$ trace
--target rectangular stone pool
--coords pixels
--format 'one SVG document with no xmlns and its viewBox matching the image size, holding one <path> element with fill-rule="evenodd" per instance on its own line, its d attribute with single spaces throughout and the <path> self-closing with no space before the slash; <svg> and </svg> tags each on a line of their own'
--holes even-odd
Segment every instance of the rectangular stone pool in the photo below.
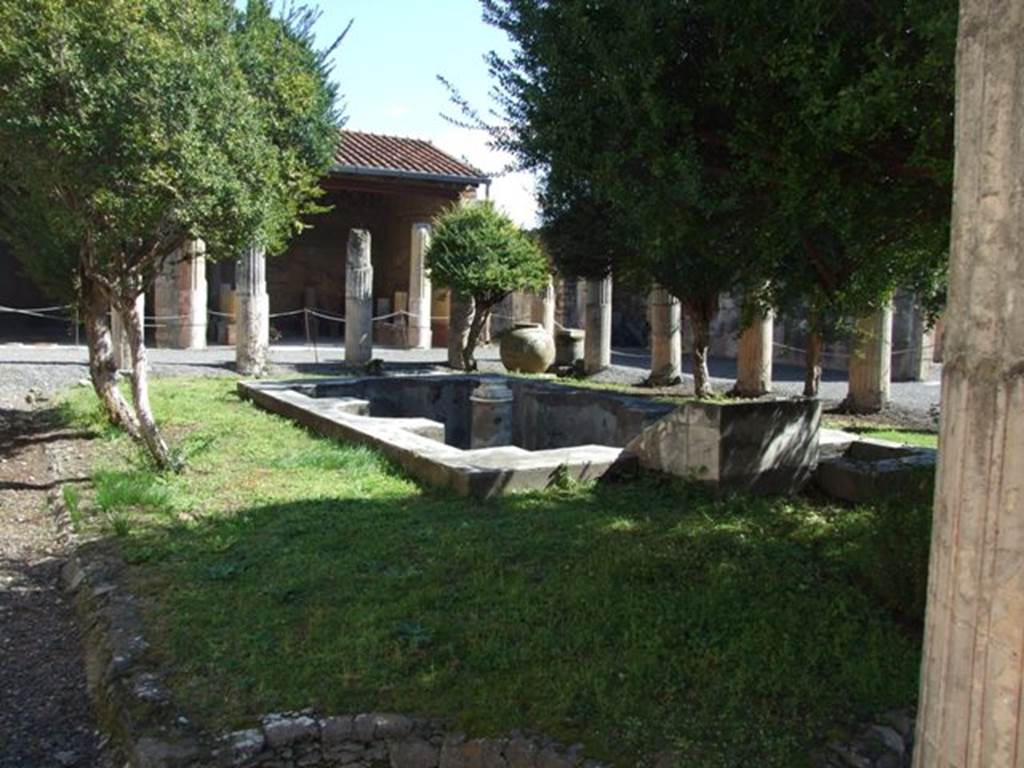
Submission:
<svg viewBox="0 0 1024 768">
<path fill-rule="evenodd" d="M 451 375 L 443 374 L 281 381 L 241 381 L 238 385 L 239 394 L 268 410 L 293 419 L 328 437 L 375 446 L 423 482 L 449 487 L 464 495 L 483 496 L 547 487 L 563 477 L 586 481 L 600 477 L 619 461 L 624 447 L 645 429 L 677 408 L 644 398 L 529 379 L 491 375 Z"/>
</svg>

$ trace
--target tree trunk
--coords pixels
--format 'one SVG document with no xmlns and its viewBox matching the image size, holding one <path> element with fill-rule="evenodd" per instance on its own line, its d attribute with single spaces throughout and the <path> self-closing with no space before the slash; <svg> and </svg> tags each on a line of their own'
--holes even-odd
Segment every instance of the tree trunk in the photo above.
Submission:
<svg viewBox="0 0 1024 768">
<path fill-rule="evenodd" d="M 476 371 L 478 366 L 475 357 L 475 351 L 481 334 L 492 309 L 492 305 L 483 305 L 477 301 L 475 305 L 476 309 L 470 324 L 465 346 L 462 353 L 464 369 L 468 371 Z"/>
<path fill-rule="evenodd" d="M 1024 233 L 1024 200 L 1021 183 L 1024 178 L 1024 87 L 1024 1 L 961 0 L 956 69 L 955 165 L 948 303 L 941 397 L 941 423 L 914 766 L 921 768 L 1019 768 L 1024 762 L 1024 516 Z"/>
<path fill-rule="evenodd" d="M 701 305 L 687 304 L 687 311 L 693 331 L 693 346 L 692 355 L 695 397 L 702 398 L 712 396 L 714 392 L 710 382 L 710 377 L 708 367 L 708 352 L 710 344 L 710 325 L 714 312 Z"/>
<path fill-rule="evenodd" d="M 144 332 L 143 319 L 133 298 L 123 307 L 118 308 L 127 334 L 132 357 L 133 370 L 132 381 L 132 391 L 142 439 L 157 466 L 162 470 L 180 469 L 159 431 L 149 402 L 148 387 L 147 356 L 144 341 Z"/>
<path fill-rule="evenodd" d="M 90 375 L 96 393 L 111 423 L 124 429 L 134 438 L 140 438 L 139 426 L 128 403 L 117 386 L 117 375 L 118 367 L 114 357 L 113 343 L 109 326 L 110 302 L 99 284 L 84 275 L 82 281 L 82 317 L 86 333 Z"/>
<path fill-rule="evenodd" d="M 819 393 L 822 371 L 822 362 L 823 340 L 821 333 L 815 325 L 808 336 L 807 345 L 804 392 L 804 397 L 817 397 Z"/>
</svg>

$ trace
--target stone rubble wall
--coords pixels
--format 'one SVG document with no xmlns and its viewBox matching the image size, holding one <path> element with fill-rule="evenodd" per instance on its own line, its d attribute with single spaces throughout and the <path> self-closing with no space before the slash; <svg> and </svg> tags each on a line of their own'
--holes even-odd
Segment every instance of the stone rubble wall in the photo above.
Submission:
<svg viewBox="0 0 1024 768">
<path fill-rule="evenodd" d="M 225 736 L 213 753 L 220 765 L 235 768 L 303 768 L 307 766 L 344 766 L 354 768 L 386 765 L 397 768 L 601 768 L 601 764 L 584 759 L 580 744 L 568 748 L 545 739 L 516 734 L 509 738 L 471 739 L 460 733 L 451 732 L 443 720 L 409 717 L 399 714 L 367 714 L 319 717 L 311 709 L 300 712 L 272 714 L 263 717 L 259 727 L 236 731 Z"/>
</svg>

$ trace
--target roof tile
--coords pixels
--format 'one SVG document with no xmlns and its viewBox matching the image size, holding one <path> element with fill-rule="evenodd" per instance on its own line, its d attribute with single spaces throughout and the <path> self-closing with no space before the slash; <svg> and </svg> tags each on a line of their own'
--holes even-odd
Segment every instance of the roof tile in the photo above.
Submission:
<svg viewBox="0 0 1024 768">
<path fill-rule="evenodd" d="M 485 178 L 484 174 L 476 168 L 456 159 L 424 140 L 344 130 L 340 132 L 341 139 L 335 154 L 336 169 L 343 172 L 346 168 L 371 172 L 375 170 L 460 177 L 465 177 L 468 182 L 476 182 Z"/>
</svg>

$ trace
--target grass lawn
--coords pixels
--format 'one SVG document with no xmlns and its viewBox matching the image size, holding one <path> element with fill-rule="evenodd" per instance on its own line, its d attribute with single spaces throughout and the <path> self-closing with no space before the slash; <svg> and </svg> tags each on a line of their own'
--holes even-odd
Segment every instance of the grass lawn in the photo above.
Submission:
<svg viewBox="0 0 1024 768">
<path fill-rule="evenodd" d="M 903 430 L 898 428 L 884 428 L 868 429 L 859 432 L 864 436 L 884 440 L 931 448 L 938 448 L 938 435 L 934 433 Z"/>
<path fill-rule="evenodd" d="M 247 725 L 255 714 L 314 706 L 324 712 L 392 711 L 453 717 L 473 735 L 506 734 L 514 728 L 535 729 L 567 742 L 584 741 L 589 755 L 632 766 L 645 753 L 679 749 L 687 766 L 799 766 L 839 728 L 915 701 L 920 647 L 918 630 L 893 618 L 862 577 L 870 556 L 873 511 L 831 508 L 802 500 L 738 498 L 715 500 L 698 487 L 667 480 L 567 488 L 482 502 L 421 487 L 371 450 L 330 442 L 236 398 L 233 380 L 155 381 L 154 406 L 173 439 L 189 456 L 189 468 L 177 477 L 151 473 L 126 439 L 103 430 L 91 489 L 77 501 L 79 526 L 101 529 L 118 540 L 130 564 L 136 590 L 150 598 L 147 618 L 160 652 L 176 669 L 173 683 L 187 709 L 210 728 Z M 99 425 L 92 392 L 70 393 L 67 410 L 78 425 Z"/>
</svg>

